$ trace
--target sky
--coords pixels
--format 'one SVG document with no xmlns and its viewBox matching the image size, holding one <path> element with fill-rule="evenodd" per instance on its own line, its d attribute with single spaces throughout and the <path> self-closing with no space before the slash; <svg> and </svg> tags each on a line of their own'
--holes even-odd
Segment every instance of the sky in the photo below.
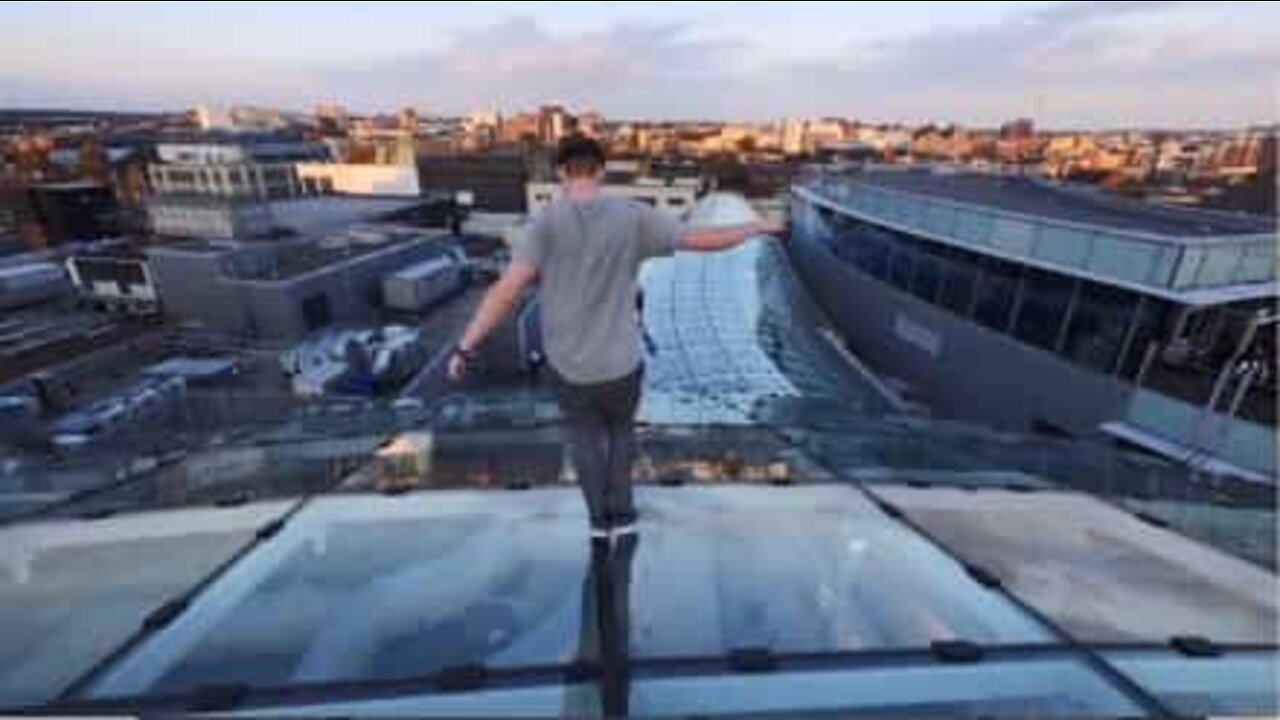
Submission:
<svg viewBox="0 0 1280 720">
<path fill-rule="evenodd" d="M 609 118 L 766 120 L 787 117 L 843 116 L 879 122 L 952 122 L 988 126 L 1025 115 L 1048 127 L 1227 127 L 1276 122 L 1280 109 L 1280 3 L 1276 2 L 1154 2 L 382 2 L 0 2 L 0 106 L 145 110 L 182 109 L 199 104 L 258 104 L 306 111 L 321 102 L 342 102 L 354 112 L 389 111 L 409 105 L 427 113 L 459 114 L 490 108 L 507 112 L 552 102 L 599 110 Z"/>
</svg>

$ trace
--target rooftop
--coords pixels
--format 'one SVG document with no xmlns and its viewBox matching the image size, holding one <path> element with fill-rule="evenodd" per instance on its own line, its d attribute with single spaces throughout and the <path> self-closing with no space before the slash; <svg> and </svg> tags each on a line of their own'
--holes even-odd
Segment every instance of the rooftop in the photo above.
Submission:
<svg viewBox="0 0 1280 720">
<path fill-rule="evenodd" d="M 1188 238 L 1275 233 L 1277 228 L 1274 221 L 1261 218 L 1178 208 L 1159 207 L 1106 194 L 1102 191 L 1072 187 L 1058 186 L 1028 178 L 966 172 L 939 172 L 923 170 L 863 172 L 854 176 L 858 181 L 875 187 L 926 196 L 1040 218 L 1059 220 L 1113 230 L 1134 231 L 1160 236 Z"/>
<path fill-rule="evenodd" d="M 450 236 L 447 230 L 422 229 L 390 225 L 359 225 L 345 230 L 303 240 L 281 241 L 270 245 L 272 252 L 269 259 L 241 266 L 235 274 L 239 280 L 287 280 L 331 266 L 355 263 L 369 257 L 412 245 L 425 243 Z"/>
<path fill-rule="evenodd" d="M 241 146 L 270 145 L 285 143 L 310 143 L 299 133 L 251 131 L 209 130 L 210 131 L 170 133 L 158 139 L 158 144 L 223 145 Z"/>
<path fill-rule="evenodd" d="M 401 213 L 413 210 L 422 204 L 422 199 L 413 197 L 349 196 L 320 196 L 273 202 L 271 208 L 274 224 L 290 230 L 299 235 L 310 235 L 356 223 L 367 223 L 388 220 Z"/>
<path fill-rule="evenodd" d="M 0 653 L 0 701 L 7 706 L 48 703 L 73 710 L 223 710 L 359 714 L 398 707 L 401 714 L 489 714 L 686 716 L 705 712 L 1098 717 L 1275 711 L 1274 653 L 1231 649 L 1275 641 L 1275 577 L 1149 526 L 1085 496 L 864 489 L 843 484 L 777 488 L 738 486 L 640 489 L 640 537 L 606 558 L 589 553 L 582 502 L 573 488 L 520 491 L 440 491 L 393 497 L 353 494 L 242 506 L 33 523 L 1 529 L 0 624 L 8 641 Z M 986 518 L 1005 509 L 1038 540 L 1030 553 Z M 1037 577 L 1044 568 L 1064 583 L 1073 604 Z M 1218 656 L 1196 659 L 1196 647 L 1217 648 Z M 229 688 L 214 701 L 210 688 Z"/>
</svg>

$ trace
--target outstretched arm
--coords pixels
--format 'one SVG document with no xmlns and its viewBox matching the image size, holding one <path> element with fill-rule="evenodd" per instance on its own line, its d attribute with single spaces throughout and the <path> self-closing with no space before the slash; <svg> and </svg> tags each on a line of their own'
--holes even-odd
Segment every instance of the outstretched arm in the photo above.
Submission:
<svg viewBox="0 0 1280 720">
<path fill-rule="evenodd" d="M 756 222 L 747 224 L 725 227 L 697 229 L 690 230 L 682 235 L 679 242 L 679 249 L 696 252 L 713 252 L 731 249 L 754 237 L 764 235 L 779 235 L 783 229 L 779 226 L 763 222 Z"/>
<path fill-rule="evenodd" d="M 449 376 L 456 381 L 465 373 L 467 361 L 483 341 L 510 313 L 527 287 L 535 281 L 538 275 L 537 268 L 526 262 L 514 260 L 508 266 L 499 280 L 489 288 L 449 362 Z"/>
</svg>

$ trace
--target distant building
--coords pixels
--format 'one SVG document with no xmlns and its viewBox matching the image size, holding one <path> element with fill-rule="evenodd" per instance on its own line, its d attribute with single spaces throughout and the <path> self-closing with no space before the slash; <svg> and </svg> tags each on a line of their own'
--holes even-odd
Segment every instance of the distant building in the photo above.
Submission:
<svg viewBox="0 0 1280 720">
<path fill-rule="evenodd" d="M 172 237 L 253 238 L 267 236 L 277 226 L 267 202 L 302 197 L 307 191 L 298 174 L 298 163 L 328 160 L 328 153 L 324 145 L 287 136 L 256 134 L 210 133 L 160 142 L 156 149 L 157 161 L 147 169 L 154 196 L 148 201 L 148 215 L 154 233 Z"/>
<path fill-rule="evenodd" d="M 514 152 L 492 152 L 480 154 L 423 155 L 419 160 L 420 182 L 424 192 L 441 192 L 453 195 L 465 195 L 474 210 L 498 213 L 524 213 L 527 209 L 525 187 L 530 177 L 524 155 Z"/>
<path fill-rule="evenodd" d="M 580 114 L 577 119 L 576 127 L 577 131 L 587 136 L 597 138 L 601 137 L 604 132 L 604 118 L 599 112 L 589 111 Z"/>
<path fill-rule="evenodd" d="M 320 121 L 322 130 L 345 132 L 350 128 L 350 116 L 346 108 L 339 104 L 330 103 L 318 105 L 315 111 L 316 118 Z"/>
<path fill-rule="evenodd" d="M 211 133 L 161 142 L 156 146 L 157 162 L 148 167 L 148 176 L 153 192 L 160 196 L 179 195 L 267 200 L 294 197 L 304 194 L 295 166 L 299 163 L 320 162 L 330 159 L 325 145 L 286 136 L 255 134 Z"/>
<path fill-rule="evenodd" d="M 552 145 L 558 142 L 576 129 L 576 120 L 567 111 L 564 107 L 557 105 L 552 105 L 540 108 L 538 123 L 538 138 L 543 144 Z"/>
<path fill-rule="evenodd" d="M 155 197 L 148 203 L 148 214 L 152 231 L 159 236 L 178 238 L 249 239 L 267 237 L 274 227 L 269 203 L 245 199 L 189 196 Z"/>
<path fill-rule="evenodd" d="M 1002 125 L 999 132 L 1001 139 L 1008 140 L 1025 140 L 1034 137 L 1035 133 L 1035 125 L 1033 120 L 1029 118 L 1018 118 Z"/>
<path fill-rule="evenodd" d="M 522 113 L 505 120 L 500 130 L 499 136 L 502 141 L 508 143 L 520 143 L 528 141 L 537 142 L 540 138 L 540 118 L 538 114 Z"/>
<path fill-rule="evenodd" d="M 148 248 L 147 254 L 166 313 L 184 322 L 216 332 L 252 339 L 292 342 L 324 328 L 343 325 L 365 326 L 377 322 L 384 307 L 383 281 L 405 268 L 439 257 L 455 257 L 456 243 L 444 233 L 393 226 L 367 226 L 325 236 L 269 244 L 257 243 L 194 241 Z"/>
<path fill-rule="evenodd" d="M 414 165 L 377 165 L 334 163 L 307 163 L 298 165 L 298 174 L 306 193 L 375 196 L 417 197 L 421 194 L 418 170 Z"/>
<path fill-rule="evenodd" d="M 358 124 L 350 135 L 352 143 L 345 158 L 347 162 L 367 164 L 386 165 L 413 166 L 416 160 L 419 140 L 416 128 L 405 128 L 399 124 L 409 118 L 398 118 L 395 125 L 391 127 L 385 127 L 380 124 L 366 122 Z"/>
<path fill-rule="evenodd" d="M 148 207 L 153 231 L 164 237 L 244 240 L 275 239 L 321 233 L 359 222 L 405 222 L 416 225 L 422 223 L 422 200 L 416 197 L 322 195 L 301 197 L 270 202 L 238 198 L 171 196 L 153 198 Z"/>
<path fill-rule="evenodd" d="M 801 120 L 788 119 L 783 122 L 781 134 L 782 138 L 781 142 L 782 150 L 786 155 L 799 155 L 805 153 L 806 143 L 807 123 Z"/>
<path fill-rule="evenodd" d="M 416 134 L 418 130 L 419 120 L 417 112 L 412 108 L 404 108 L 397 115 L 398 126 L 400 130 L 410 132 Z"/>
<path fill-rule="evenodd" d="M 683 216 L 692 208 L 707 187 L 695 166 L 675 165 L 623 160 L 614 160 L 607 163 L 604 191 L 608 195 L 628 197 L 676 216 Z M 526 205 L 531 215 L 560 197 L 561 189 L 559 183 L 550 181 L 537 181 L 526 184 Z"/>
<path fill-rule="evenodd" d="M 502 140 L 503 119 L 500 113 L 491 110 L 474 112 L 463 122 L 464 144 L 465 148 L 473 151 L 487 149 Z"/>
<path fill-rule="evenodd" d="M 35 223 L 27 190 L 24 186 L 0 184 L 0 238 L 9 238 L 12 243 L 20 248 L 31 248 L 44 245 L 42 229 Z"/>
<path fill-rule="evenodd" d="M 682 216 L 690 210 L 697 201 L 702 186 L 699 180 L 677 180 L 672 182 L 652 181 L 640 181 L 624 184 L 606 184 L 603 191 L 606 195 L 626 197 L 651 206 L 675 216 Z M 562 191 L 559 183 L 547 182 L 533 182 L 526 186 L 528 212 L 534 214 L 560 197 Z"/>
<path fill-rule="evenodd" d="M 27 188 L 26 193 L 30 220 L 38 227 L 36 247 L 52 246 L 74 241 L 97 240 L 117 233 L 119 229 L 119 208 L 114 194 L 110 187 L 88 182 L 70 182 L 66 183 L 48 183 Z"/>
<path fill-rule="evenodd" d="M 229 130 L 235 127 L 230 112 L 225 108 L 201 105 L 194 109 L 195 122 L 199 129 L 206 132 L 218 130 Z"/>
</svg>

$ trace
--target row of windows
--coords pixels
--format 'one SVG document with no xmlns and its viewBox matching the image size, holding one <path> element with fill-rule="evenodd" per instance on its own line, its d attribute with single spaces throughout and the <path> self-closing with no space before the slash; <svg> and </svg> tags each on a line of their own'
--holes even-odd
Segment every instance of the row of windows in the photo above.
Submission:
<svg viewBox="0 0 1280 720">
<path fill-rule="evenodd" d="M 684 208 L 689 205 L 685 197 L 669 197 L 660 203 L 658 199 L 652 196 L 634 196 L 633 199 L 651 207 L 657 207 L 660 205 L 670 208 Z M 548 193 L 535 193 L 534 198 L 535 202 L 539 204 L 545 204 L 549 203 L 553 200 L 553 196 Z"/>
<path fill-rule="evenodd" d="M 293 194 L 292 174 L 284 168 L 264 168 L 258 176 L 240 169 L 220 170 L 164 168 L 156 171 L 155 180 L 162 190 L 196 191 L 214 194 L 229 194 L 236 195 L 252 193 L 273 198 L 288 197 Z"/>
<path fill-rule="evenodd" d="M 864 272 L 936 306 L 1038 348 L 1054 352 L 1089 370 L 1133 379 L 1138 375 L 1147 346 L 1161 337 L 1169 310 L 1165 303 L 1097 283 L 1076 279 L 933 243 L 833 213 L 823 213 L 824 239 L 832 251 Z"/>
</svg>

